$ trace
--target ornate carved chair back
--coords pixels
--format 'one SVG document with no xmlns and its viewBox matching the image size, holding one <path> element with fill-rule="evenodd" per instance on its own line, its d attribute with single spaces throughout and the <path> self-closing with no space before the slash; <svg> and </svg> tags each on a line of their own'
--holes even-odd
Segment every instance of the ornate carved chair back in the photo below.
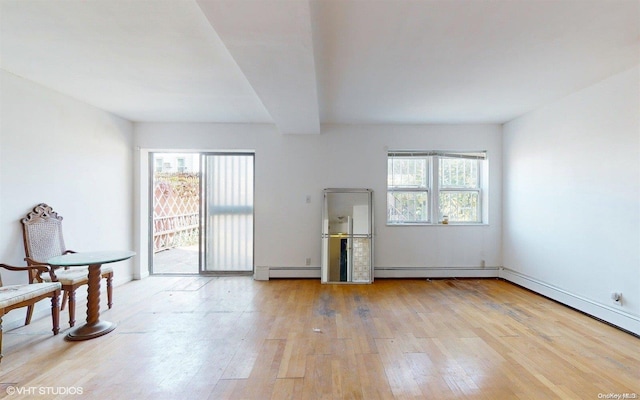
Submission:
<svg viewBox="0 0 640 400">
<path fill-rule="evenodd" d="M 57 214 L 51 207 L 44 203 L 40 203 L 22 221 L 25 251 L 26 256 L 34 261 L 45 263 L 51 257 L 62 255 L 66 250 L 62 230 L 62 217 Z"/>
<path fill-rule="evenodd" d="M 48 204 L 42 203 L 36 206 L 26 217 L 22 219 L 23 235 L 23 239 L 27 261 L 30 265 L 37 264 L 45 264 L 48 259 L 52 257 L 62 255 L 66 250 L 62 230 L 62 216 L 59 216 Z M 30 283 L 42 281 L 39 275 L 31 272 L 28 279 Z"/>
</svg>

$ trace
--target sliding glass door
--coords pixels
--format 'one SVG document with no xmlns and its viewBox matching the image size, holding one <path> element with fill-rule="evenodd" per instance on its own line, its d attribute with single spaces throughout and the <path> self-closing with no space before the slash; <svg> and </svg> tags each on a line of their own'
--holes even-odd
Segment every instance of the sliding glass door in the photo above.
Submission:
<svg viewBox="0 0 640 400">
<path fill-rule="evenodd" d="M 249 273 L 253 271 L 254 215 L 254 153 L 203 153 L 152 153 L 150 161 L 151 175 L 151 204 L 150 273 L 155 274 L 238 273 Z"/>
<path fill-rule="evenodd" d="M 254 154 L 222 153 L 203 154 L 202 158 L 204 187 L 203 212 L 204 233 L 203 238 L 204 255 L 203 272 L 253 272 L 254 187 Z"/>
</svg>

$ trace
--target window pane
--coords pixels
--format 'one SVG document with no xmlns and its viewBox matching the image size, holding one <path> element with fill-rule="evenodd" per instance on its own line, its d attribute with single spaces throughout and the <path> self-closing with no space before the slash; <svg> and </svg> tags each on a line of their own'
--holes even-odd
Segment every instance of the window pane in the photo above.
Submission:
<svg viewBox="0 0 640 400">
<path fill-rule="evenodd" d="M 449 216 L 449 221 L 454 222 L 479 222 L 479 209 L 478 204 L 479 192 L 475 191 L 439 191 L 440 220 L 445 215 Z"/>
<path fill-rule="evenodd" d="M 427 188 L 428 178 L 428 164 L 426 158 L 408 158 L 388 157 L 388 187 L 394 187 Z"/>
<path fill-rule="evenodd" d="M 451 158 L 440 158 L 440 188 L 479 188 L 479 176 L 478 169 L 479 161 L 475 160 Z"/>
<path fill-rule="evenodd" d="M 426 191 L 414 192 L 401 192 L 395 191 L 393 192 L 388 192 L 388 204 L 387 208 L 388 214 L 387 219 L 389 223 L 406 223 L 417 222 L 421 223 L 428 222 L 429 218 L 428 207 L 428 194 Z"/>
</svg>

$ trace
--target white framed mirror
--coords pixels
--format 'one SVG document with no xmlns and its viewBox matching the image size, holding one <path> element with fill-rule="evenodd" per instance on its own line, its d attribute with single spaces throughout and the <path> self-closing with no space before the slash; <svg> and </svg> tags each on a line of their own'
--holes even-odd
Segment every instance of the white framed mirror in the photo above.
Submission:
<svg viewBox="0 0 640 400">
<path fill-rule="evenodd" d="M 322 230 L 322 268 L 321 277 L 322 283 L 371 283 L 373 279 L 373 194 L 371 189 L 325 189 L 324 194 Z"/>
</svg>

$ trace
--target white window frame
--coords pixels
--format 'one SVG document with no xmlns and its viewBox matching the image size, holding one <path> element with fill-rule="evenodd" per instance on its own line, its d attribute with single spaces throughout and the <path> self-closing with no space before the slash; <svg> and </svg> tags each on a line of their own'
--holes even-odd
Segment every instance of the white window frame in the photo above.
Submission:
<svg viewBox="0 0 640 400">
<path fill-rule="evenodd" d="M 177 172 L 180 173 L 185 173 L 187 170 L 186 164 L 186 160 L 184 157 L 180 157 L 176 159 L 177 167 Z"/>
<path fill-rule="evenodd" d="M 487 223 L 487 191 L 488 185 L 487 172 L 487 151 L 387 151 L 387 166 L 391 158 L 422 158 L 427 160 L 429 171 L 426 188 L 414 189 L 390 186 L 388 182 L 389 171 L 387 169 L 387 203 L 386 208 L 388 226 L 435 225 L 442 224 L 443 220 L 440 210 L 440 192 L 477 192 L 477 221 L 455 221 L 449 220 L 447 224 L 456 225 L 475 225 Z M 422 191 L 427 193 L 428 203 L 428 214 L 426 222 L 408 221 L 389 221 L 389 194 L 395 192 L 402 192 L 404 191 Z M 478 160 L 478 186 L 474 188 L 451 187 L 441 188 L 440 160 L 444 158 L 460 158 Z"/>
<path fill-rule="evenodd" d="M 420 185 L 401 184 L 390 186 L 388 181 L 389 175 L 389 170 L 387 173 L 387 223 L 393 225 L 416 225 L 431 224 L 431 209 L 432 205 L 431 199 L 433 195 L 432 190 L 432 160 L 428 157 L 422 157 L 418 155 L 408 154 L 401 154 L 392 157 L 394 158 L 403 159 L 420 159 L 425 160 L 426 173 L 424 186 Z M 409 221 L 403 221 L 399 222 L 395 221 L 389 221 L 390 209 L 389 198 L 389 194 L 396 193 L 424 193 L 427 199 L 426 206 L 427 209 L 426 220 L 422 221 L 415 220 Z M 389 168 L 389 162 L 392 156 L 387 157 L 387 168 Z"/>
</svg>

